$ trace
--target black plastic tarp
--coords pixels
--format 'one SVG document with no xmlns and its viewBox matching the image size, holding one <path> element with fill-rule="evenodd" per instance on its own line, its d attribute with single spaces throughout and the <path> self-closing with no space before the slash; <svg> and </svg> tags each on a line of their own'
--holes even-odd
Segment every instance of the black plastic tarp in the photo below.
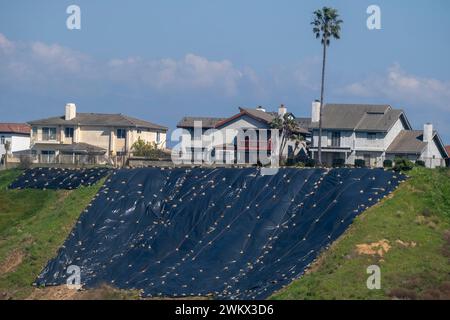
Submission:
<svg viewBox="0 0 450 320">
<path fill-rule="evenodd" d="M 93 168 L 71 169 L 44 167 L 42 168 L 34 168 L 25 170 L 9 187 L 11 189 L 22 189 L 26 188 L 45 189 L 74 189 L 83 186 L 89 186 L 96 183 L 108 174 L 111 170 L 107 168 Z"/>
<path fill-rule="evenodd" d="M 81 269 L 81 283 L 88 288 L 106 283 L 123 289 L 143 289 L 143 296 L 167 296 L 171 297 L 209 295 L 219 299 L 263 299 L 300 276 L 321 251 L 343 233 L 357 215 L 394 190 L 404 177 L 396 173 L 379 169 L 306 169 L 282 168 L 276 175 L 262 176 L 258 168 L 234 169 L 181 169 L 144 168 L 118 170 L 108 179 L 103 188 L 81 216 L 74 229 L 54 259 L 50 261 L 37 280 L 37 285 L 57 285 L 66 283 L 68 265 L 78 265 Z"/>
</svg>

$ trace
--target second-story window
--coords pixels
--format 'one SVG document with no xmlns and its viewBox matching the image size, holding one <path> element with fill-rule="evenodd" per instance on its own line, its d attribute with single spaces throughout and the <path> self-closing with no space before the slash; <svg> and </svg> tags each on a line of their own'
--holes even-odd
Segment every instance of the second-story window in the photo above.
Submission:
<svg viewBox="0 0 450 320">
<path fill-rule="evenodd" d="M 368 132 L 370 133 L 367 133 L 367 136 L 368 140 L 376 140 L 377 136 L 377 134 L 372 132 Z"/>
<path fill-rule="evenodd" d="M 47 141 L 52 140 L 56 140 L 56 128 L 52 127 L 43 127 L 42 130 L 42 140 Z"/>
<path fill-rule="evenodd" d="M 126 130 L 124 129 L 119 128 L 121 129 L 117 129 L 117 138 L 120 139 L 125 139 L 126 137 Z"/>
<path fill-rule="evenodd" d="M 339 131 L 333 131 L 331 137 L 331 146 L 334 147 L 340 147 L 340 145 L 341 135 Z"/>
<path fill-rule="evenodd" d="M 32 130 L 32 137 L 35 139 L 37 139 L 38 130 L 37 127 L 33 127 Z"/>
<path fill-rule="evenodd" d="M 68 138 L 73 138 L 74 132 L 74 128 L 70 127 L 66 127 L 65 130 L 65 137 Z"/>
<path fill-rule="evenodd" d="M 0 139 L 0 144 L 4 145 L 6 141 L 5 136 L 1 136 Z"/>
<path fill-rule="evenodd" d="M 161 140 L 160 133 L 161 132 L 157 132 L 156 135 L 156 142 L 159 143 L 160 143 L 160 138 Z"/>
</svg>

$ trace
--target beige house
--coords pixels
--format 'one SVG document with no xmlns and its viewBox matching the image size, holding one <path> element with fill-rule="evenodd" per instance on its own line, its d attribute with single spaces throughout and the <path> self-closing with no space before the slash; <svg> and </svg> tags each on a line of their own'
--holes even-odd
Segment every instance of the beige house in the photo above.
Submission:
<svg viewBox="0 0 450 320">
<path fill-rule="evenodd" d="M 133 145 L 139 138 L 147 142 L 153 142 L 161 149 L 166 149 L 166 140 L 167 128 L 162 126 L 121 114 L 77 113 L 75 104 L 70 103 L 65 106 L 65 115 L 27 122 L 31 125 L 31 149 L 34 155 L 38 156 L 44 162 L 50 162 L 57 157 L 62 156 L 88 155 L 92 156 L 96 155 L 105 156 L 125 155 L 130 154 Z"/>
</svg>

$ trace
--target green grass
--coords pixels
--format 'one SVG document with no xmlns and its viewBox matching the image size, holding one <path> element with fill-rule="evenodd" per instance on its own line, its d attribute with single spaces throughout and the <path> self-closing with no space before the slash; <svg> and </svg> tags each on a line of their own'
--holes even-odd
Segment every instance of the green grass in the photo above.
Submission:
<svg viewBox="0 0 450 320">
<path fill-rule="evenodd" d="M 423 298 L 450 297 L 450 180 L 450 171 L 415 168 L 408 174 L 412 177 L 397 189 L 392 196 L 360 215 L 344 235 L 322 254 L 309 273 L 272 296 L 272 299 L 389 299 L 393 296 L 401 298 Z M 0 298 L 25 298 L 36 292 L 31 285 L 48 260 L 54 256 L 68 234 L 79 215 L 101 186 L 102 181 L 93 186 L 70 191 L 34 190 L 6 190 L 7 185 L 22 172 L 18 170 L 0 171 Z M 82 297 L 108 299 L 127 298 L 138 298 L 138 293 L 101 288 L 97 291 L 86 292 Z M 384 239 L 388 240 L 391 247 L 383 256 L 357 254 L 356 245 L 377 242 Z M 375 263 L 381 267 L 381 290 L 368 290 L 366 286 L 366 267 Z M 405 247 L 395 241 L 414 242 L 415 246 Z"/>
<path fill-rule="evenodd" d="M 399 187 L 392 196 L 360 215 L 346 233 L 325 252 L 323 252 L 310 272 L 273 295 L 271 299 L 357 299 L 424 298 L 450 298 L 450 234 L 449 230 L 450 220 L 450 171 L 442 169 L 436 170 L 416 168 L 409 172 L 410 179 Z M 377 242 L 384 239 L 388 240 L 391 248 L 384 256 L 360 254 L 355 250 L 357 245 Z M 373 263 L 381 267 L 381 290 L 368 290 L 366 284 L 367 277 L 366 268 Z M 396 242 L 398 240 L 409 243 L 414 242 L 415 246 L 406 247 Z"/>
<path fill-rule="evenodd" d="M 0 298 L 25 298 L 30 295 L 33 289 L 31 285 L 48 260 L 54 256 L 72 228 L 79 215 L 99 189 L 102 184 L 103 180 L 93 186 L 80 188 L 76 190 L 7 190 L 6 188 L 21 172 L 17 170 L 0 171 Z"/>
</svg>

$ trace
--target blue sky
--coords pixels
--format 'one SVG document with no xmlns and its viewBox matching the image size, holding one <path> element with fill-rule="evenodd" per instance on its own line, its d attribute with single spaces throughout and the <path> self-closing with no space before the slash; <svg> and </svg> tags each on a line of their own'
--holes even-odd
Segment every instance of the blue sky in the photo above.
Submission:
<svg viewBox="0 0 450 320">
<path fill-rule="evenodd" d="M 313 11 L 325 5 L 337 7 L 344 22 L 341 40 L 332 42 L 327 63 L 325 102 L 383 103 L 404 109 L 415 127 L 421 129 L 423 122 L 432 122 L 439 130 L 446 143 L 450 144 L 450 43 L 448 39 L 450 2 L 444 0 L 418 1 L 321 1 L 229 0 L 113 1 L 109 0 L 33 1 L 0 1 L 0 121 L 24 121 L 61 114 L 66 102 L 75 102 L 79 111 L 125 113 L 173 128 L 183 115 L 229 116 L 236 112 L 239 106 L 253 107 L 260 105 L 273 110 L 282 102 L 297 116 L 309 116 L 311 101 L 319 97 L 321 57 L 320 42 L 313 37 L 310 24 Z M 66 7 L 76 3 L 81 9 L 81 30 L 67 30 L 66 25 Z M 381 10 L 382 30 L 369 30 L 366 26 L 367 6 L 377 4 Z"/>
</svg>

